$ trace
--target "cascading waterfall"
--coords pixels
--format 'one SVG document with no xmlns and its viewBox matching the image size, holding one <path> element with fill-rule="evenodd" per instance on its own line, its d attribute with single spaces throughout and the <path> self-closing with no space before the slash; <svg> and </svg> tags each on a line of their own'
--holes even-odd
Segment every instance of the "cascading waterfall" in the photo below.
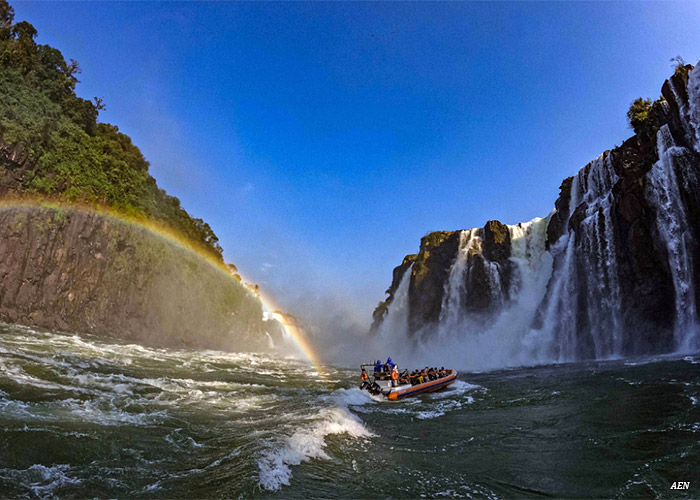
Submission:
<svg viewBox="0 0 700 500">
<path fill-rule="evenodd" d="M 555 244 L 551 249 L 552 256 L 556 256 L 555 260 L 552 280 L 549 286 L 551 290 L 546 299 L 543 317 L 543 328 L 531 330 L 527 338 L 527 345 L 532 355 L 543 356 L 542 350 L 552 350 L 550 346 L 556 346 L 556 350 L 560 359 L 574 354 L 567 352 L 568 347 L 573 346 L 575 341 L 575 309 L 570 299 L 574 295 L 577 288 L 575 280 L 576 276 L 574 259 L 575 247 L 574 235 L 568 230 Z M 575 209 L 578 205 L 579 195 L 579 175 L 575 175 L 572 182 L 568 219 L 572 216 Z"/>
<path fill-rule="evenodd" d="M 700 65 L 698 65 L 689 73 L 688 87 L 687 91 L 689 98 L 689 114 L 688 119 L 694 131 L 695 142 L 694 147 L 700 153 Z"/>
<path fill-rule="evenodd" d="M 567 227 L 566 234 L 551 248 L 557 262 L 554 279 L 550 286 L 550 292 L 545 304 L 541 331 L 534 331 L 533 335 L 543 337 L 552 342 L 554 358 L 559 361 L 569 361 L 584 356 L 602 359 L 621 355 L 623 342 L 620 320 L 620 291 L 618 263 L 612 213 L 613 206 L 612 189 L 618 179 L 612 164 L 610 155 L 603 154 L 579 171 L 573 179 L 569 207 L 569 220 L 579 211 L 580 222 L 577 228 Z"/>
<path fill-rule="evenodd" d="M 481 239 L 479 235 L 480 228 L 474 228 L 472 229 L 460 231 L 460 237 L 458 253 L 454 263 L 450 270 L 449 278 L 445 286 L 445 293 L 441 309 L 440 322 L 444 327 L 442 331 L 454 329 L 464 320 L 465 313 L 463 304 L 466 291 L 465 276 L 469 270 L 468 264 L 470 255 L 482 252 Z"/>
<path fill-rule="evenodd" d="M 400 338 L 405 337 L 408 331 L 409 311 L 409 288 L 413 264 L 404 273 L 401 279 L 400 284 L 396 291 L 394 298 L 388 309 L 387 314 L 377 333 L 379 338 Z"/>
<path fill-rule="evenodd" d="M 698 317 L 696 282 L 700 274 L 694 261 L 699 242 L 700 154 L 700 64 L 688 72 L 687 91 L 679 86 L 683 79 L 670 79 L 665 98 L 657 102 L 655 119 L 665 119 L 656 136 L 658 158 L 647 172 L 652 160 L 647 136 L 640 135 L 611 152 L 605 152 L 572 176 L 567 214 L 554 212 L 545 219 L 509 226 L 510 254 L 504 253 L 502 224 L 460 231 L 458 247 L 449 268 L 439 267 L 440 279 L 445 281 L 438 319 L 424 320 L 417 331 L 407 331 L 415 319 L 408 308 L 416 300 L 409 282 L 410 271 L 404 275 L 382 329 L 419 347 L 415 352 L 434 352 L 447 363 L 475 368 L 511 366 L 524 363 L 575 361 L 579 359 L 607 359 L 672 350 L 684 353 L 700 350 L 700 322 Z M 653 297 L 655 289 L 674 291 L 675 314 L 669 314 L 670 296 Z M 557 214 L 552 233 L 562 235 L 556 241 L 549 240 L 547 231 L 552 214 Z"/>
<path fill-rule="evenodd" d="M 586 203 L 585 216 L 572 243 L 577 244 L 577 256 L 584 265 L 580 268 L 586 270 L 581 278 L 585 283 L 585 290 L 578 288 L 576 296 L 569 297 L 579 305 L 578 294 L 585 293 L 586 306 L 585 311 L 585 327 L 590 333 L 594 358 L 599 359 L 622 355 L 622 334 L 620 322 L 620 296 L 619 273 L 614 231 L 611 211 L 613 207 L 612 188 L 619 178 L 613 168 L 610 155 L 604 155 L 593 161 L 588 168 L 578 174 L 587 174 L 579 183 L 583 192 L 582 203 Z M 570 356 L 578 351 L 576 342 L 564 351 Z"/>
<path fill-rule="evenodd" d="M 439 324 L 436 333 L 439 345 L 448 349 L 437 347 L 441 361 L 484 368 L 520 364 L 531 361 L 524 355 L 523 342 L 538 305 L 542 299 L 551 275 L 552 261 L 550 254 L 545 250 L 547 219 L 537 218 L 529 222 L 507 226 L 511 242 L 511 255 L 507 263 L 511 268 L 507 271 L 504 265 L 483 258 L 483 228 L 470 229 L 461 232 L 459 249 L 446 283 Z M 469 287 L 475 267 L 484 265 L 491 306 L 488 310 L 476 312 L 470 311 L 469 296 Z M 435 350 L 435 343 L 426 342 L 425 347 Z M 459 340 L 457 345 L 449 340 Z"/>
<path fill-rule="evenodd" d="M 664 125 L 657 133 L 657 142 L 659 159 L 648 173 L 649 187 L 647 194 L 657 208 L 657 228 L 666 248 L 675 292 L 676 314 L 674 329 L 674 340 L 679 351 L 688 351 L 697 349 L 698 337 L 698 321 L 695 298 L 695 288 L 692 280 L 693 272 L 692 256 L 688 249 L 690 236 L 688 228 L 688 221 L 679 187 L 679 183 L 674 166 L 674 156 L 685 154 L 685 148 L 676 146 L 668 126 Z"/>
</svg>

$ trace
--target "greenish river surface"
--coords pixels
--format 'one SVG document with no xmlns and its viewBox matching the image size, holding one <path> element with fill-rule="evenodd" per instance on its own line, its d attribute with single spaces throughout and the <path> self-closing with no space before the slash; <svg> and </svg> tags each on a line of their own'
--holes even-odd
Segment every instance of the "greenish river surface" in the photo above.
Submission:
<svg viewBox="0 0 700 500">
<path fill-rule="evenodd" d="M 325 378 L 301 361 L 266 355 L 147 348 L 98 338 L 51 333 L 0 324 L 0 496 L 38 498 L 462 498 L 594 497 L 619 498 L 700 496 L 700 357 L 615 361 L 544 366 L 483 373 L 461 373 L 458 382 L 444 391 L 398 402 L 376 400 L 358 389 L 358 369 L 327 366 Z M 674 481 L 690 481 L 688 491 L 670 490 Z"/>
</svg>

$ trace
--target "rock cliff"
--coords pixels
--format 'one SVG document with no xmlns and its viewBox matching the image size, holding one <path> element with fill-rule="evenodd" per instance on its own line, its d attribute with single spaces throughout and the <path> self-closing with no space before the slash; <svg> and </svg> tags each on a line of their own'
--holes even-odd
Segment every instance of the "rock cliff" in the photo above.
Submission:
<svg viewBox="0 0 700 500">
<path fill-rule="evenodd" d="M 280 335 L 278 322 L 264 322 L 261 301 L 220 265 L 145 228 L 104 215 L 78 209 L 26 205 L 0 207 L 0 321 L 71 332 L 82 332 L 114 337 L 146 344 L 236 350 L 267 350 L 269 335 Z"/>
<path fill-rule="evenodd" d="M 373 331 L 382 334 L 383 319 L 392 314 L 391 304 L 403 278 L 410 280 L 405 288 L 409 307 L 400 311 L 408 316 L 406 337 L 418 341 L 438 334 L 468 341 L 483 335 L 500 335 L 491 328 L 510 311 L 517 309 L 519 314 L 510 316 L 508 346 L 526 351 L 543 360 L 570 360 L 700 349 L 700 329 L 697 312 L 700 307 L 700 262 L 695 261 L 700 252 L 700 69 L 687 65 L 678 67 L 672 77 L 663 84 L 660 99 L 654 102 L 639 99 L 629 116 L 636 134 L 618 147 L 605 152 L 562 183 L 553 211 L 546 218 L 510 227 L 491 220 L 483 228 L 432 233 L 422 239 L 419 253 L 413 258 L 410 277 L 405 276 L 406 261 L 396 269 L 385 307 L 376 310 Z"/>
</svg>

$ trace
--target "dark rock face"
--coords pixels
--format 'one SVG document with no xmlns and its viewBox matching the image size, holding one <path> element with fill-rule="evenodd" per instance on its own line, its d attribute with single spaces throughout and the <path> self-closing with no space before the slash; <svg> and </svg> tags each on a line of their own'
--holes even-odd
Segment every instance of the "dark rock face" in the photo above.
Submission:
<svg viewBox="0 0 700 500">
<path fill-rule="evenodd" d="M 36 208 L 0 208 L 0 321 L 63 331 L 88 333 L 119 338 L 152 345 L 183 346 L 231 350 L 236 349 L 264 350 L 268 344 L 260 301 L 234 279 L 196 254 L 142 228 L 93 213 L 70 209 Z"/>
<path fill-rule="evenodd" d="M 420 250 L 413 265 L 409 293 L 409 305 L 410 309 L 409 328 L 416 330 L 425 324 L 435 322 L 439 319 L 445 286 L 450 268 L 455 259 L 459 244 L 460 236 L 459 232 L 440 231 L 431 233 L 425 236 L 421 240 Z"/>
<path fill-rule="evenodd" d="M 569 211 L 569 207 L 573 177 L 568 177 L 560 184 L 560 194 L 555 203 L 555 210 L 551 218 L 547 228 L 547 233 L 546 248 L 549 249 L 551 245 L 559 239 L 565 232 L 567 227 Z"/>
<path fill-rule="evenodd" d="M 432 232 L 421 239 L 420 253 L 406 256 L 401 266 L 395 268 L 391 287 L 385 292 L 389 295 L 384 302 L 380 302 L 374 313 L 374 320 L 371 331 L 376 333 L 388 311 L 406 271 L 411 268 L 409 291 L 409 326 L 414 332 L 438 322 L 442 313 L 448 279 L 459 252 L 463 252 L 465 261 L 463 274 L 459 279 L 463 280 L 463 287 L 466 292 L 460 299 L 462 309 L 476 313 L 487 313 L 503 302 L 503 298 L 508 296 L 512 271 L 511 254 L 511 237 L 509 228 L 497 220 L 487 221 L 485 227 L 472 230 L 477 243 L 470 246 L 469 237 L 465 231 L 443 232 Z M 499 275 L 497 279 L 493 279 L 495 274 Z"/>
<path fill-rule="evenodd" d="M 625 331 L 636 331 L 635 336 L 627 336 L 623 351 L 628 354 L 642 352 L 650 345 L 656 345 L 660 351 L 669 351 L 672 346 L 672 331 L 674 304 L 673 285 L 666 259 L 659 245 L 656 230 L 655 207 L 650 207 L 645 195 L 647 173 L 658 158 L 656 152 L 655 139 L 632 137 L 611 153 L 613 166 L 621 179 L 614 187 L 616 240 L 619 248 L 618 258 L 621 290 L 622 323 Z"/>
<path fill-rule="evenodd" d="M 417 254 L 412 254 L 404 257 L 404 259 L 401 265 L 394 268 L 391 286 L 384 292 L 388 295 L 385 301 L 380 302 L 373 312 L 373 322 L 370 329 L 370 333 L 375 333 L 386 315 L 389 307 L 394 300 L 398 288 L 406 272 L 417 259 Z"/>
<path fill-rule="evenodd" d="M 28 171 L 30 171 L 34 164 L 30 156 L 30 151 L 23 144 L 9 145 L 0 137 L 0 197 L 14 191 L 20 185 Z"/>
<path fill-rule="evenodd" d="M 485 259 L 501 263 L 506 263 L 511 255 L 511 239 L 509 230 L 505 225 L 496 220 L 492 220 L 487 222 L 483 229 L 484 234 L 483 239 L 483 254 Z"/>
</svg>

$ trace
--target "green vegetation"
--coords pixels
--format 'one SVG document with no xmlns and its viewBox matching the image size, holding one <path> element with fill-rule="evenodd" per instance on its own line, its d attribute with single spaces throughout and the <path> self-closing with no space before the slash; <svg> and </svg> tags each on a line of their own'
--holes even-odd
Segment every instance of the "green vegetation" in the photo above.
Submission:
<svg viewBox="0 0 700 500">
<path fill-rule="evenodd" d="M 663 112 L 662 104 L 666 100 L 662 97 L 652 102 L 651 98 L 645 98 L 639 97 L 632 102 L 627 113 L 628 123 L 637 135 L 645 139 L 649 139 L 655 131 L 654 123 L 658 122 L 658 118 Z M 686 87 L 688 83 L 689 72 L 693 67 L 686 64 L 681 56 L 677 56 L 670 59 L 674 66 L 674 74 L 672 78 L 680 79 Z"/>
<path fill-rule="evenodd" d="M 651 98 L 644 99 L 640 97 L 634 100 L 627 113 L 628 122 L 635 132 L 636 134 L 640 134 L 646 127 L 649 121 L 649 115 L 652 105 Z"/>
<path fill-rule="evenodd" d="M 627 113 L 628 122 L 630 126 L 638 136 L 648 140 L 653 136 L 658 125 L 659 116 L 663 114 L 662 105 L 666 100 L 662 97 L 652 102 L 650 98 L 644 99 L 640 97 L 633 101 Z"/>
<path fill-rule="evenodd" d="M 15 22 L 13 8 L 4 0 L 0 0 L 0 145 L 12 146 L 23 145 L 31 154 L 27 170 L 14 185 L 0 186 L 0 190 L 19 196 L 40 196 L 67 201 L 110 207 L 128 216 L 155 220 L 173 229 L 221 261 L 222 257 L 218 239 L 208 224 L 191 216 L 182 208 L 178 199 L 165 193 L 148 172 L 149 164 L 129 137 L 119 132 L 116 126 L 98 122 L 98 113 L 104 106 L 101 99 L 85 100 L 74 94 L 80 69 L 76 61 L 66 62 L 59 50 L 34 42 L 38 31 L 28 22 Z M 11 168 L 0 163 L 0 179 L 4 168 Z"/>
<path fill-rule="evenodd" d="M 433 248 L 439 246 L 448 238 L 455 232 L 453 231 L 434 231 L 426 234 L 421 240 L 421 249 L 426 249 Z"/>
</svg>

